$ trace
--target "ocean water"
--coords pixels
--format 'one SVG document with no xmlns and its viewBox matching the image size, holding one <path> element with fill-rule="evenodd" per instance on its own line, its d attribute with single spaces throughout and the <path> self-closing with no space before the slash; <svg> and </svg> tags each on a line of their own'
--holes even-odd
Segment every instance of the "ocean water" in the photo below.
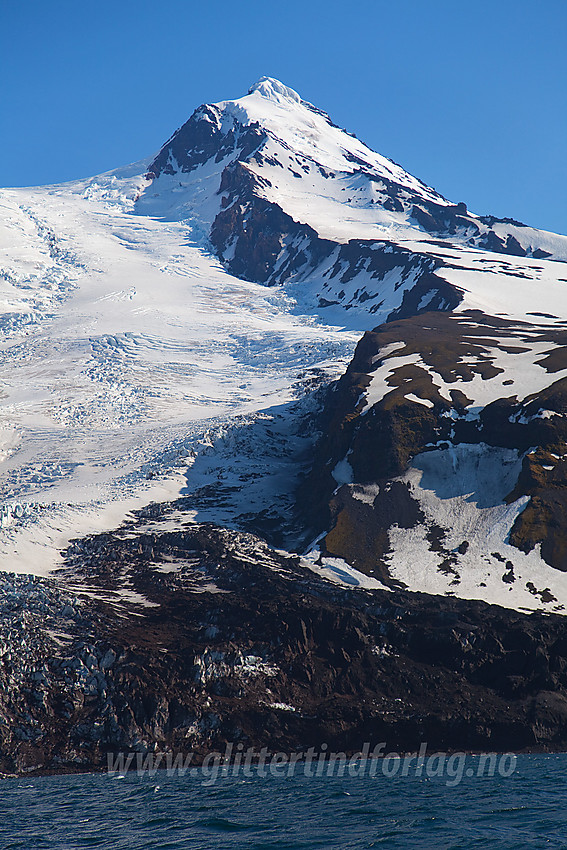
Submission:
<svg viewBox="0 0 567 850">
<path fill-rule="evenodd" d="M 447 784 L 447 776 L 385 776 L 379 770 L 375 776 L 344 777 L 272 776 L 221 776 L 212 784 L 197 770 L 178 775 L 95 775 L 7 779 L 0 781 L 0 848 L 71 850 L 75 848 L 110 848 L 120 850 L 139 848 L 224 850 L 235 848 L 294 850 L 313 848 L 430 848 L 437 850 L 544 848 L 567 848 L 567 754 L 556 755 L 518 756 L 515 772 L 509 776 L 466 776 Z"/>
</svg>

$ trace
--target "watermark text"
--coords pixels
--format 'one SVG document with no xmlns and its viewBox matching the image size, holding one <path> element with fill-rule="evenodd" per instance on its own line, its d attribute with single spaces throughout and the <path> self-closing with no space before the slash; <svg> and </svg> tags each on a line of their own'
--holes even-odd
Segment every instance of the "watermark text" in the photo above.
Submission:
<svg viewBox="0 0 567 850">
<path fill-rule="evenodd" d="M 227 743 L 224 752 L 212 752 L 199 759 L 192 753 L 175 753 L 171 751 L 143 753 L 107 753 L 107 770 L 110 775 L 124 776 L 132 771 L 139 776 L 150 775 L 163 771 L 169 776 L 184 776 L 190 769 L 198 773 L 204 786 L 211 786 L 224 777 L 284 777 L 303 776 L 309 778 L 334 777 L 384 777 L 390 779 L 412 777 L 443 780 L 446 786 L 455 787 L 465 778 L 499 776 L 505 778 L 512 776 L 516 769 L 517 757 L 512 753 L 484 753 L 473 755 L 462 752 L 430 752 L 426 743 L 422 743 L 416 753 L 402 754 L 387 750 L 386 741 L 373 746 L 367 741 L 355 755 L 331 751 L 326 743 L 297 752 L 271 752 L 265 747 L 258 750 L 250 747 L 246 749 L 242 743 Z"/>
</svg>

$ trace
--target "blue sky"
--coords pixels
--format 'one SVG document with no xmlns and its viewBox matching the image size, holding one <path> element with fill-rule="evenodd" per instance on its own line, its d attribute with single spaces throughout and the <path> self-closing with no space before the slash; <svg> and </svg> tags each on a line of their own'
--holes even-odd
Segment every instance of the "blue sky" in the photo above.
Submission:
<svg viewBox="0 0 567 850">
<path fill-rule="evenodd" d="M 0 5 L 0 186 L 44 184 L 92 175 L 153 153 L 200 103 L 241 96 L 262 74 L 277 77 L 330 114 L 332 119 L 454 201 L 464 200 L 473 211 L 517 218 L 535 226 L 567 233 L 567 3 L 563 0 L 479 0 L 463 4 L 447 0 L 398 0 L 348 3 L 292 0 L 279 4 L 267 2 L 199 2 L 176 0 L 71 0 L 1 0 Z"/>
</svg>

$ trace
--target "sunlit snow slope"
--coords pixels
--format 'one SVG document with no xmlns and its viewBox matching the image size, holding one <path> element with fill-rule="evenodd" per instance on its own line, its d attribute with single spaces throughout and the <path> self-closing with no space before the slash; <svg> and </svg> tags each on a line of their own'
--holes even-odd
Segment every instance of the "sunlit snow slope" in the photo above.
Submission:
<svg viewBox="0 0 567 850">
<path fill-rule="evenodd" d="M 224 499 L 194 509 L 197 517 L 238 524 L 238 516 L 268 510 L 277 499 L 276 488 L 291 489 L 295 480 L 288 461 L 301 442 L 288 422 L 299 414 L 295 402 L 315 380 L 340 374 L 362 333 L 378 326 L 445 312 L 478 327 L 454 343 L 449 362 L 428 355 L 428 339 L 412 345 L 403 331 L 382 350 L 380 340 L 352 402 L 362 422 L 376 406 L 388 407 L 392 389 L 412 408 L 431 411 L 431 422 L 457 423 L 448 441 L 461 446 L 457 422 L 480 422 L 484 409 L 506 396 L 515 399 L 514 417 L 546 416 L 547 406 L 523 409 L 563 377 L 562 353 L 567 309 L 567 238 L 539 231 L 515 221 L 472 214 L 463 202 L 453 203 L 331 122 L 329 117 L 278 81 L 263 77 L 242 99 L 199 107 L 154 157 L 115 172 L 56 187 L 1 190 L 0 271 L 0 477 L 1 568 L 44 573 L 59 564 L 59 551 L 71 536 L 116 525 L 133 507 L 190 492 L 214 482 Z M 551 569 L 554 607 L 567 603 L 565 576 L 541 559 L 537 545 L 521 556 L 537 578 L 538 595 L 506 585 L 483 573 L 455 584 L 455 574 L 439 572 L 435 557 L 418 555 L 429 544 L 425 527 L 442 521 L 457 529 L 463 510 L 460 487 L 436 485 L 417 454 L 397 475 L 428 517 L 405 533 L 403 524 L 385 527 L 384 564 L 391 578 L 417 588 L 497 599 L 518 608 L 541 605 L 540 586 Z M 502 508 L 496 522 L 507 561 L 519 550 L 508 543 L 511 526 L 529 499 L 529 492 L 515 494 L 521 502 L 506 511 L 508 493 L 492 482 L 492 501 Z M 327 568 L 350 583 L 378 582 L 338 544 L 334 553 L 329 543 Z M 478 545 L 462 555 L 473 574 L 484 546 L 494 545 L 492 519 L 482 511 L 466 520 Z M 326 470 L 333 489 L 363 486 L 350 466 L 348 445 Z M 484 459 L 475 465 L 462 447 L 449 470 L 465 464 L 473 493 L 487 483 Z M 518 477 L 528 447 L 513 448 Z M 449 444 L 435 440 L 427 447 L 431 458 Z M 366 504 L 378 479 L 357 495 Z M 432 501 L 432 488 L 448 495 Z M 226 439 L 228 427 L 240 436 Z"/>
<path fill-rule="evenodd" d="M 355 342 L 354 334 L 316 324 L 310 318 L 292 315 L 284 293 L 233 278 L 195 239 L 190 222 L 171 223 L 133 213 L 129 197 L 137 193 L 139 179 L 99 178 L 100 194 L 81 185 L 2 192 L 2 315 L 0 428 L 2 523 L 2 568 L 42 572 L 57 563 L 56 547 L 78 531 L 111 526 L 133 505 L 176 496 L 185 484 L 184 471 L 194 455 L 229 418 L 277 406 L 295 397 L 300 379 L 315 365 L 333 374 Z"/>
</svg>

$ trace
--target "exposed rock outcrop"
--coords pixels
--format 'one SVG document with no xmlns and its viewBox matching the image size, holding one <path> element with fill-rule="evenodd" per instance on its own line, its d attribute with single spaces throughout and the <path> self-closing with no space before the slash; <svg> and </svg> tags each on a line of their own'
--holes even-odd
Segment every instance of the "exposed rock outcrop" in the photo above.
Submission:
<svg viewBox="0 0 567 850">
<path fill-rule="evenodd" d="M 322 418 L 323 431 L 311 473 L 298 495 L 301 510 L 309 517 L 308 541 L 326 531 L 321 551 L 342 558 L 360 570 L 388 581 L 388 569 L 383 558 L 391 551 L 389 529 L 423 525 L 435 540 L 434 522 L 426 520 L 415 493 L 404 478 L 413 460 L 423 452 L 450 451 L 458 445 L 496 447 L 516 451 L 522 467 L 502 501 L 509 504 L 528 496 L 526 508 L 515 518 L 508 542 L 527 554 L 541 545 L 541 556 L 548 565 L 566 571 L 567 495 L 566 487 L 567 413 L 566 378 L 567 354 L 562 331 L 549 326 L 524 325 L 469 310 L 455 314 L 431 313 L 392 322 L 365 334 L 345 374 L 330 392 Z M 522 358 L 543 386 L 530 393 L 530 384 L 516 378 L 515 358 Z M 337 481 L 336 466 L 346 461 L 352 473 L 350 482 Z M 479 482 L 471 478 L 468 492 L 474 492 Z M 360 490 L 375 486 L 372 497 Z M 460 553 L 450 555 L 458 562 Z"/>
<path fill-rule="evenodd" d="M 70 549 L 64 574 L 67 582 L 88 576 L 93 596 L 68 602 L 68 593 L 45 581 L 4 577 L 9 587 L 0 622 L 3 644 L 0 743 L 0 767 L 5 772 L 68 770 L 106 768 L 107 752 L 195 752 L 196 760 L 230 742 L 277 751 L 295 751 L 325 743 L 338 751 L 355 752 L 364 741 L 387 741 L 390 748 L 409 752 L 425 740 L 431 749 L 530 750 L 560 749 L 567 744 L 567 648 L 562 617 L 517 614 L 487 604 L 401 592 L 348 590 L 319 579 L 295 557 L 277 553 L 253 536 L 189 523 L 179 532 L 162 531 L 159 520 L 146 516 L 116 532 L 78 541 Z M 52 629 L 50 640 L 38 640 L 37 623 Z"/>
</svg>

